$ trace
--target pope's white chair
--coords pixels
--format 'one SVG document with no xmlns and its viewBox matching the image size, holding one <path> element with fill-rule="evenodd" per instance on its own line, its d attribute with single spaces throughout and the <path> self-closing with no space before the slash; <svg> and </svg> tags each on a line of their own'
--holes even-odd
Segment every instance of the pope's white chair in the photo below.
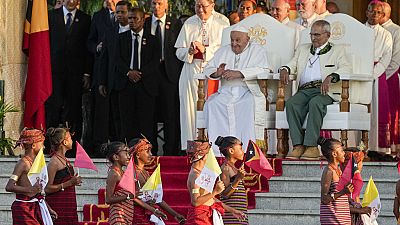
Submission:
<svg viewBox="0 0 400 225">
<path fill-rule="evenodd" d="M 331 36 L 329 41 L 337 45 L 345 45 L 347 57 L 351 62 L 353 69 L 352 74 L 340 74 L 341 84 L 342 84 L 341 101 L 328 106 L 326 115 L 323 121 L 322 129 L 329 130 L 341 131 L 341 141 L 347 147 L 347 130 L 362 131 L 362 139 L 368 150 L 368 130 L 370 130 L 370 121 L 371 119 L 370 106 L 372 100 L 373 70 L 374 42 L 374 31 L 352 17 L 345 14 L 334 14 L 325 18 L 331 25 Z M 282 109 L 278 109 L 276 115 L 276 125 L 277 129 L 289 129 L 286 117 L 286 112 Z M 310 43 L 310 28 L 301 31 L 300 44 Z M 278 137 L 278 147 L 285 144 L 280 143 L 285 141 L 280 137 Z M 278 101 L 283 101 L 284 95 L 278 95 Z M 303 128 L 308 123 L 306 118 Z M 281 90 L 277 93 L 283 93 L 283 90 Z M 280 89 L 285 87 L 281 84 Z"/>
<path fill-rule="evenodd" d="M 263 73 L 258 75 L 259 84 L 262 92 L 266 95 L 265 127 L 264 138 L 266 143 L 268 143 L 267 136 L 267 130 L 271 129 L 275 129 L 275 119 L 276 99 L 278 88 L 279 79 L 278 68 L 283 64 L 288 62 L 293 57 L 296 39 L 295 36 L 295 30 L 280 23 L 276 20 L 268 15 L 264 14 L 255 14 L 236 24 L 224 29 L 222 39 L 221 46 L 230 45 L 230 31 L 236 26 L 242 26 L 248 29 L 251 41 L 260 44 L 266 48 L 268 55 L 268 59 L 270 72 Z M 205 103 L 206 77 L 202 74 L 196 74 L 195 78 L 199 80 L 198 91 L 197 113 L 196 116 L 196 126 L 198 130 L 198 138 L 201 139 L 205 137 L 205 128 L 206 126 L 203 112 L 203 108 Z M 286 95 L 290 96 L 291 90 L 286 90 Z M 281 106 L 283 109 L 283 100 Z M 266 148 L 262 150 L 266 152 Z"/>
</svg>

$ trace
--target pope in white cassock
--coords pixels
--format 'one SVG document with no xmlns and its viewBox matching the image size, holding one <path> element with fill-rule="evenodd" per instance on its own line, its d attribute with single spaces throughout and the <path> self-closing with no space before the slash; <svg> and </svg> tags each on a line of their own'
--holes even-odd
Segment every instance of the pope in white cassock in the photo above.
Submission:
<svg viewBox="0 0 400 225">
<path fill-rule="evenodd" d="M 179 82 L 180 115 L 181 131 L 181 138 L 182 150 L 187 150 L 187 140 L 196 140 L 196 109 L 198 84 L 198 80 L 193 77 L 195 73 L 201 73 L 203 68 L 209 60 L 213 57 L 215 52 L 221 46 L 222 33 L 223 29 L 229 26 L 229 20 L 223 15 L 214 11 L 214 0 L 196 0 L 195 8 L 196 14 L 188 19 L 184 24 L 180 32 L 175 45 L 177 58 L 184 62 Z"/>
<path fill-rule="evenodd" d="M 217 51 L 212 59 L 208 63 L 204 69 L 203 74 L 212 79 L 217 79 L 221 81 L 221 86 L 217 93 L 213 94 L 206 102 L 204 108 L 205 118 L 209 139 L 213 143 L 218 136 L 234 136 L 242 140 L 246 146 L 249 139 L 254 141 L 263 139 L 263 128 L 265 121 L 265 117 L 263 113 L 265 110 L 265 97 L 261 91 L 257 81 L 257 74 L 265 72 L 268 67 L 268 63 L 266 50 L 262 46 L 250 41 L 246 28 L 237 25 L 231 32 L 231 44 L 222 47 Z M 213 149 L 216 156 L 220 155 L 218 147 L 213 144 Z M 243 149 L 248 149 L 245 145 Z"/>
</svg>

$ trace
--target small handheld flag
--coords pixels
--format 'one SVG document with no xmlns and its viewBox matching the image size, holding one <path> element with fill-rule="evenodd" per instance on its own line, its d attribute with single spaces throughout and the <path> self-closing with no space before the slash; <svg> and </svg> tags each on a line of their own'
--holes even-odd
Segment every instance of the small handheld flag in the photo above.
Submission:
<svg viewBox="0 0 400 225">
<path fill-rule="evenodd" d="M 367 207 L 365 206 L 371 207 L 371 214 L 370 216 L 371 222 L 374 222 L 378 216 L 380 212 L 381 208 L 381 204 L 378 190 L 371 176 L 368 183 L 364 193 L 364 196 L 362 202 L 362 206 L 365 207 Z"/>
<path fill-rule="evenodd" d="M 134 166 L 135 168 L 132 156 L 131 159 L 119 183 L 119 186 L 124 189 L 128 191 L 134 195 L 136 195 L 136 189 L 134 175 L 135 174 L 134 169 L 135 171 Z"/>
<path fill-rule="evenodd" d="M 38 180 L 43 192 L 48 182 L 48 173 L 43 151 L 43 147 L 37 155 L 28 173 L 28 178 L 31 184 L 34 185 Z"/>
<path fill-rule="evenodd" d="M 143 186 L 141 190 L 143 194 L 142 195 L 142 200 L 146 202 L 151 200 L 155 200 L 155 203 L 159 203 L 162 202 L 163 194 L 162 184 L 161 177 L 160 169 L 160 165 L 159 163 L 156 169 L 152 174 L 147 181 Z"/>
<path fill-rule="evenodd" d="M 79 143 L 80 142 L 76 141 L 76 158 L 74 162 L 74 167 L 80 168 L 84 168 L 96 171 L 98 172 L 98 170 L 97 168 L 90 157 L 88 156 L 86 152 L 83 148 Z"/>
<path fill-rule="evenodd" d="M 201 172 L 199 176 L 195 181 L 195 184 L 199 185 L 202 188 L 208 191 L 208 192 L 212 192 L 214 187 L 215 182 L 217 178 L 222 172 L 214 154 L 212 150 L 207 154 L 206 162 L 204 167 Z"/>
<path fill-rule="evenodd" d="M 362 178 L 360 173 L 358 169 L 358 165 L 355 160 L 353 155 L 351 155 L 350 159 L 347 164 L 340 179 L 339 178 L 338 187 L 337 185 L 338 190 L 342 190 L 348 183 L 352 183 L 354 187 L 354 191 L 351 194 L 351 199 L 355 199 L 360 196 L 361 191 L 363 184 Z"/>
<path fill-rule="evenodd" d="M 270 164 L 264 155 L 255 143 L 251 140 L 249 140 L 249 143 L 247 149 L 246 156 L 246 160 L 245 164 L 249 167 L 268 179 L 269 179 L 273 176 L 274 172 Z"/>
</svg>

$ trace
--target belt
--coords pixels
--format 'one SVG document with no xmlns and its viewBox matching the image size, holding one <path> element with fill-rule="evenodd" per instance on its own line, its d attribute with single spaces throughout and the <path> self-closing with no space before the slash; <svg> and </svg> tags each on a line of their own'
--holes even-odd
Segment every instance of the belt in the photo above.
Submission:
<svg viewBox="0 0 400 225">
<path fill-rule="evenodd" d="M 322 83 L 322 81 L 320 80 L 316 80 L 314 81 L 313 81 L 305 83 L 299 87 L 299 90 L 302 90 L 312 88 L 320 88 Z"/>
</svg>

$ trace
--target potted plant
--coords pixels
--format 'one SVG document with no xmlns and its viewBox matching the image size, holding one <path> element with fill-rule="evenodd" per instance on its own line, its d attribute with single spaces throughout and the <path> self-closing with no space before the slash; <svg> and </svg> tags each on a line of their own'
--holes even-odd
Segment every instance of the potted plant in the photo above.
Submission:
<svg viewBox="0 0 400 225">
<path fill-rule="evenodd" d="M 11 104 L 5 103 L 4 100 L 3 96 L 0 96 L 0 154 L 5 155 L 6 151 L 7 151 L 9 155 L 14 155 L 13 149 L 15 144 L 15 140 L 12 139 L 5 136 L 4 125 L 4 117 L 5 119 L 7 113 L 13 112 L 17 112 L 20 110 L 19 109 Z"/>
</svg>

